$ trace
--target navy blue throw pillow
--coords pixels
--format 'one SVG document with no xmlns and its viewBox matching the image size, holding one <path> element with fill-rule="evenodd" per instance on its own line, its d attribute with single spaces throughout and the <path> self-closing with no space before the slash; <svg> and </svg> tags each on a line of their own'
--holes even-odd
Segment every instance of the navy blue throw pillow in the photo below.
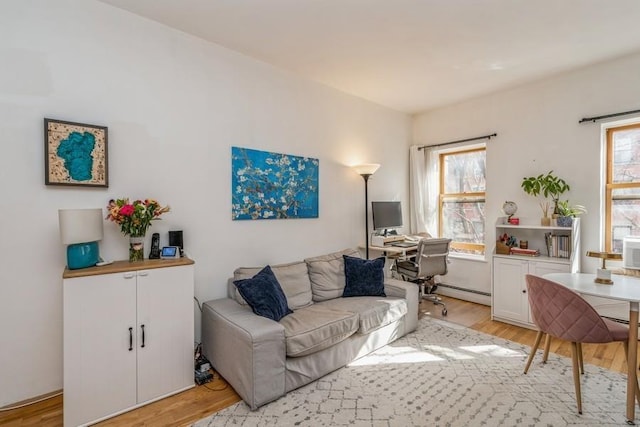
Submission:
<svg viewBox="0 0 640 427">
<path fill-rule="evenodd" d="M 384 274 L 385 258 L 381 257 L 376 259 L 370 260 L 343 255 L 345 267 L 345 271 L 346 285 L 343 292 L 343 297 L 363 296 L 381 296 L 386 297 L 384 290 Z"/>
<path fill-rule="evenodd" d="M 277 279 L 269 266 L 266 266 L 252 278 L 248 279 L 237 280 L 233 282 L 238 290 L 255 314 L 277 321 L 287 315 L 292 313 L 288 306 L 286 297 Z"/>
</svg>

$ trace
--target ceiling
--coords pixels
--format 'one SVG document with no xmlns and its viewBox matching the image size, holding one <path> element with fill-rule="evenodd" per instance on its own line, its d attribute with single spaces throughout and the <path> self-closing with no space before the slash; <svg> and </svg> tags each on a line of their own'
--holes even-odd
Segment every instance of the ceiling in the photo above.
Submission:
<svg viewBox="0 0 640 427">
<path fill-rule="evenodd" d="M 636 0 L 99 0 L 210 41 L 303 77 L 402 112 L 416 113 L 511 87 L 573 69 L 640 51 L 640 1 Z"/>
</svg>

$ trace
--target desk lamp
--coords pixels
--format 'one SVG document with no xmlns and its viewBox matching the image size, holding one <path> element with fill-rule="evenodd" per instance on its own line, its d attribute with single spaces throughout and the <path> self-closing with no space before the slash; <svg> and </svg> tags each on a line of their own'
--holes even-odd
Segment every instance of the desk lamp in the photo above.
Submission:
<svg viewBox="0 0 640 427">
<path fill-rule="evenodd" d="M 618 253 L 606 252 L 588 251 L 586 256 L 598 258 L 602 259 L 602 268 L 597 270 L 596 278 L 593 280 L 597 283 L 606 284 L 613 284 L 613 280 L 611 278 L 611 271 L 606 269 L 605 264 L 606 260 L 622 260 L 622 254 Z"/>
<path fill-rule="evenodd" d="M 61 209 L 58 211 L 59 215 L 59 227 L 62 244 L 67 245 L 67 267 L 70 269 L 79 269 L 94 266 L 100 261 L 99 252 L 98 241 L 103 238 L 103 220 L 101 207 L 94 209 Z"/>
<path fill-rule="evenodd" d="M 369 259 L 369 247 L 368 206 L 368 179 L 377 171 L 380 166 L 379 164 L 363 164 L 359 165 L 353 166 L 353 168 L 357 173 L 363 177 L 365 184 L 365 239 L 366 255 L 366 259 Z"/>
</svg>

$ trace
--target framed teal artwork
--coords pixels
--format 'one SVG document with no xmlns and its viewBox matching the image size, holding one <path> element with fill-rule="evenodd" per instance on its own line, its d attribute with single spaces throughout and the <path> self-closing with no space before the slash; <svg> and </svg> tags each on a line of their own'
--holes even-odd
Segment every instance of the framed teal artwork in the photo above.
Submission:
<svg viewBox="0 0 640 427">
<path fill-rule="evenodd" d="M 232 220 L 239 220 L 278 219 L 297 218 L 318 218 L 319 159 L 283 154 L 238 147 L 232 147 Z"/>
<path fill-rule="evenodd" d="M 45 185 L 68 185 L 75 186 L 108 187 L 108 127 L 44 118 L 45 165 Z"/>
</svg>

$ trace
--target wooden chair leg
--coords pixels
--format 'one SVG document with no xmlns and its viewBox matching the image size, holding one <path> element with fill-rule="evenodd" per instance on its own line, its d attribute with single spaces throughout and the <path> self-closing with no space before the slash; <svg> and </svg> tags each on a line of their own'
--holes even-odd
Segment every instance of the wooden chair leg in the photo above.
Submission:
<svg viewBox="0 0 640 427">
<path fill-rule="evenodd" d="M 578 413 L 582 415 L 581 389 L 580 384 L 580 376 L 578 354 L 579 354 L 578 343 L 572 341 L 571 346 L 572 351 L 573 373 L 575 390 L 578 409 Z"/>
<path fill-rule="evenodd" d="M 535 342 L 532 348 L 529 356 L 524 370 L 524 374 L 527 374 L 529 368 L 531 364 L 537 350 L 539 346 L 543 333 L 542 331 L 538 331 L 535 341 Z"/>
<path fill-rule="evenodd" d="M 638 405 L 640 405 L 640 387 L 638 383 L 638 381 L 636 381 L 635 387 L 636 389 L 635 394 Z M 625 357 L 626 361 L 628 357 L 628 341 L 623 341 L 623 345 Z"/>
<path fill-rule="evenodd" d="M 543 356 L 543 363 L 545 363 L 547 362 L 550 349 L 551 339 L 551 335 L 547 334 L 545 340 L 545 346 Z"/>
<path fill-rule="evenodd" d="M 580 372 L 583 376 L 584 374 L 584 370 L 583 355 L 582 346 L 580 342 L 577 343 L 578 353 L 578 359 L 580 368 Z"/>
</svg>

